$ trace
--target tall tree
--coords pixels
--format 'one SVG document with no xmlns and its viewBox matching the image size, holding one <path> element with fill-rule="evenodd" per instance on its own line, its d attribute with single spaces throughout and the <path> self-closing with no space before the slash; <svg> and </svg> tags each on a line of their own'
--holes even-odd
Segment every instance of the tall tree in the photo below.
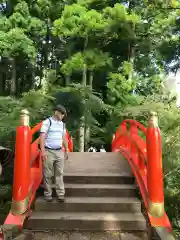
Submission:
<svg viewBox="0 0 180 240">
<path fill-rule="evenodd" d="M 87 72 L 88 68 L 86 60 L 84 56 L 86 51 L 90 45 L 94 43 L 96 36 L 102 32 L 106 24 L 103 18 L 102 14 L 94 10 L 89 10 L 85 7 L 77 4 L 73 4 L 68 6 L 65 6 L 64 10 L 60 19 L 56 20 L 54 24 L 54 31 L 53 29 L 54 34 L 64 38 L 77 38 L 81 43 L 80 52 L 75 54 L 69 62 L 71 62 L 71 66 L 74 64 L 76 62 L 75 70 L 80 70 L 82 73 L 82 78 L 81 83 L 84 88 L 87 84 Z M 85 117 L 83 113 L 80 120 L 79 137 L 79 148 L 80 152 L 84 152 L 85 142 L 84 144 L 85 134 Z M 70 72 L 66 71 L 66 75 L 69 75 L 74 69 L 71 68 Z"/>
</svg>

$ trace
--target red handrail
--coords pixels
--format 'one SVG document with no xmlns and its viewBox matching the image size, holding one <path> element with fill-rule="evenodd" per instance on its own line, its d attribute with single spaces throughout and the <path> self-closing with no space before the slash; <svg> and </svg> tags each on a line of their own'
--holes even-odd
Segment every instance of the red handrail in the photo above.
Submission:
<svg viewBox="0 0 180 240">
<path fill-rule="evenodd" d="M 40 123 L 34 126 L 31 130 L 32 137 L 35 133 L 39 132 L 42 125 L 42 122 L 40 122 Z"/>
<path fill-rule="evenodd" d="M 164 193 L 163 182 L 162 159 L 162 150 L 161 141 L 160 130 L 157 123 L 157 117 L 155 113 L 152 113 L 151 118 L 150 116 L 148 127 L 146 128 L 141 124 L 135 120 L 125 120 L 121 123 L 119 128 L 118 128 L 112 141 L 112 151 L 117 151 L 121 152 L 128 161 L 133 173 L 135 177 L 141 193 L 149 218 L 151 225 L 156 228 L 161 227 L 166 234 L 172 234 L 172 229 L 171 224 L 165 212 L 164 207 Z M 146 141 L 138 135 L 138 130 L 142 131 L 146 137 Z M 130 125 L 129 130 L 127 127 L 127 123 Z"/>
<path fill-rule="evenodd" d="M 125 123 L 130 123 L 128 124 L 134 125 L 139 129 L 145 134 L 146 134 L 147 129 L 143 126 L 145 125 L 143 125 L 137 121 L 135 120 L 129 119 L 125 119 L 127 120 L 123 120 L 121 124 L 122 125 L 127 124 Z"/>
<path fill-rule="evenodd" d="M 21 114 L 21 125 L 17 127 L 16 132 L 16 145 L 14 167 L 14 171 L 13 192 L 11 210 L 6 219 L 4 224 L 9 224 L 17 226 L 22 228 L 25 219 L 30 212 L 31 205 L 36 193 L 36 192 L 40 185 L 42 180 L 42 160 L 41 153 L 39 149 L 39 137 L 34 141 L 32 140 L 35 133 L 36 133 L 40 130 L 42 123 L 37 124 L 36 126 L 31 129 L 29 126 L 29 114 L 27 110 L 23 110 Z M 66 129 L 66 134 L 68 141 L 68 145 L 69 151 L 73 151 L 73 143 L 71 137 Z"/>
</svg>

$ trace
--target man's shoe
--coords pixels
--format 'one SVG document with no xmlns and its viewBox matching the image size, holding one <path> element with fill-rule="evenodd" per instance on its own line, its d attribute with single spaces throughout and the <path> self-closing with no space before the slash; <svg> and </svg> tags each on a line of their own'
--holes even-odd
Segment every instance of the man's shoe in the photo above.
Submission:
<svg viewBox="0 0 180 240">
<path fill-rule="evenodd" d="M 43 199 L 47 202 L 52 202 L 54 200 L 50 197 L 46 197 Z"/>
<path fill-rule="evenodd" d="M 61 203 L 65 202 L 65 198 L 63 197 L 58 197 L 57 200 L 59 202 L 63 202 Z"/>
</svg>

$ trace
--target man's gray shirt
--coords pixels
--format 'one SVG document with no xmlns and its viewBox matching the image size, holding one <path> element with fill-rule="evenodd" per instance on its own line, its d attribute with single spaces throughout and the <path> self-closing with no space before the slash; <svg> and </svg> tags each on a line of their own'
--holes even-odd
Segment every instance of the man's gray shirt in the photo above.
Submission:
<svg viewBox="0 0 180 240">
<path fill-rule="evenodd" d="M 42 124 L 40 132 L 42 133 L 46 133 L 47 134 L 45 138 L 45 147 L 52 149 L 57 149 L 62 147 L 63 141 L 63 135 L 64 137 L 66 133 L 65 124 L 61 121 L 55 120 L 52 116 L 51 118 L 44 120 Z M 51 125 L 50 123 L 51 120 Z"/>
</svg>

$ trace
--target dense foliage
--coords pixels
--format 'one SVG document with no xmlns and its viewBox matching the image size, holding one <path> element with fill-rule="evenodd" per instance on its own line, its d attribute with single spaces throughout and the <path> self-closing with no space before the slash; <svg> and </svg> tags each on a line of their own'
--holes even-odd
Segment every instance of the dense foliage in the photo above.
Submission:
<svg viewBox="0 0 180 240">
<path fill-rule="evenodd" d="M 162 78 L 171 71 L 177 72 L 180 62 L 180 41 L 179 37 L 180 25 L 180 1 L 164 1 L 158 0 L 149 2 L 145 0 L 122 0 L 116 1 L 102 0 L 38 0 L 34 1 L 24 0 L 1 0 L 0 7 L 0 145 L 14 149 L 15 127 L 18 123 L 20 110 L 27 107 L 30 112 L 31 126 L 50 115 L 54 104 L 59 102 L 68 109 L 67 126 L 75 142 L 75 149 L 81 151 L 86 150 L 90 144 L 104 144 L 109 150 L 113 133 L 123 118 L 132 117 L 147 125 L 147 112 L 153 109 L 159 112 L 159 122 L 163 135 L 166 202 L 167 210 L 175 229 L 179 228 L 180 213 L 178 207 L 180 200 L 179 174 L 180 138 L 180 113 L 173 102 L 163 96 L 161 89 Z M 6 201 L 9 187 L 1 191 Z M 8 184 L 7 176 L 2 176 L 1 183 Z"/>
</svg>

